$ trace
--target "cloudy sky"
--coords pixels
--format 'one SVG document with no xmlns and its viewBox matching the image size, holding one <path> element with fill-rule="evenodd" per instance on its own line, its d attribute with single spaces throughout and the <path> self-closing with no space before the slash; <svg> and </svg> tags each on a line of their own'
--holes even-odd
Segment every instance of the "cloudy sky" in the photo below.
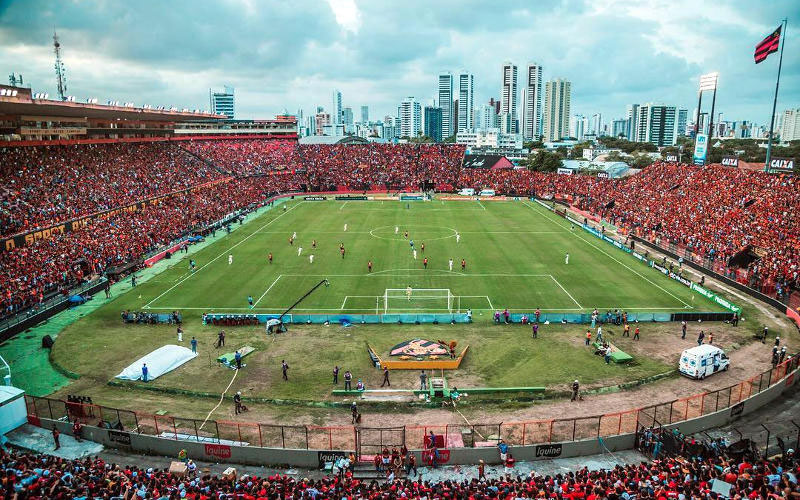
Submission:
<svg viewBox="0 0 800 500">
<path fill-rule="evenodd" d="M 753 64 L 753 47 L 787 16 L 789 20 L 778 109 L 800 106 L 800 1 L 608 0 L 441 1 L 421 0 L 128 0 L 0 0 L 0 68 L 4 74 L 21 73 L 34 89 L 56 95 L 51 36 L 55 27 L 61 39 L 70 95 L 193 108 L 208 108 L 208 87 L 235 86 L 238 118 L 268 118 L 285 110 L 312 112 L 318 104 L 330 108 L 332 88 L 341 89 L 345 106 L 352 106 L 357 118 L 360 105 L 369 105 L 372 120 L 393 112 L 404 96 L 414 96 L 426 104 L 435 97 L 438 72 L 468 70 L 475 75 L 475 103 L 499 96 L 502 62 L 508 59 L 521 67 L 531 60 L 543 65 L 545 79 L 563 77 L 572 81 L 572 112 L 586 115 L 601 112 L 606 120 L 623 116 L 627 102 L 661 102 L 694 109 L 699 75 L 714 70 L 721 74 L 716 108 L 731 120 L 768 121 L 777 70 L 777 53 L 760 65 Z"/>
</svg>

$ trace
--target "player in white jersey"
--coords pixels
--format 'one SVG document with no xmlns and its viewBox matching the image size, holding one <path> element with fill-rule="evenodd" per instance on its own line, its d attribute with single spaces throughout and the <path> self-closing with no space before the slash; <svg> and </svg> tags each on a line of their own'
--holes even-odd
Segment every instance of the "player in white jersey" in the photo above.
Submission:
<svg viewBox="0 0 800 500">
<path fill-rule="evenodd" d="M 310 254 L 309 256 L 309 260 L 310 264 L 313 264 L 314 256 L 314 254 Z"/>
<path fill-rule="evenodd" d="M 229 253 L 228 260 L 229 265 L 231 265 L 233 261 L 233 256 L 234 255 L 230 254 Z"/>
<path fill-rule="evenodd" d="M 449 267 L 449 270 L 452 271 L 453 269 L 453 260 L 454 259 L 450 258 L 448 263 Z"/>
<path fill-rule="evenodd" d="M 408 285 L 406 290 L 407 300 L 410 301 L 411 299 L 412 293 L 412 289 L 410 285 Z"/>
<path fill-rule="evenodd" d="M 565 258 L 565 264 L 569 265 L 569 253 L 566 253 Z"/>
<path fill-rule="evenodd" d="M 302 246 L 298 247 L 298 256 L 300 256 L 302 252 L 303 248 L 301 247 Z"/>
</svg>

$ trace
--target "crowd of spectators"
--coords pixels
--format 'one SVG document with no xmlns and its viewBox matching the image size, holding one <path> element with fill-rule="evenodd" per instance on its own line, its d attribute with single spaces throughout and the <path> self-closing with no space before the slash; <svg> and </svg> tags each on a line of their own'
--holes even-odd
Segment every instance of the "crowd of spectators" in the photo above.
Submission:
<svg viewBox="0 0 800 500">
<path fill-rule="evenodd" d="M 515 469 L 506 467 L 502 473 L 483 473 L 482 466 L 461 466 L 459 475 L 467 479 L 426 480 L 422 478 L 381 481 L 364 481 L 352 478 L 352 473 L 311 479 L 278 474 L 261 476 L 249 475 L 222 477 L 210 474 L 196 473 L 185 476 L 175 475 L 164 469 L 146 468 L 109 463 L 100 458 L 66 459 L 23 452 L 0 452 L 0 486 L 5 497 L 22 500 L 32 498 L 112 498 L 130 500 L 140 498 L 208 500 L 213 499 L 353 499 L 357 498 L 384 499 L 507 499 L 530 498 L 578 500 L 621 499 L 710 499 L 721 498 L 752 499 L 797 499 L 800 495 L 797 478 L 800 474 L 800 464 L 792 452 L 773 459 L 728 456 L 724 452 L 705 458 L 689 455 L 664 457 L 635 464 L 618 465 L 609 469 L 591 469 L 585 466 L 577 470 L 546 475 L 536 473 L 514 474 Z"/>
<path fill-rule="evenodd" d="M 161 195 L 174 194 L 140 210 L 95 217 L 85 227 L 0 254 L 0 301 L 5 314 L 40 302 L 45 296 L 107 269 L 137 259 L 179 237 L 232 211 L 262 202 L 271 193 L 291 191 L 366 190 L 454 190 L 465 187 L 494 189 L 498 193 L 558 198 L 609 221 L 628 233 L 680 246 L 698 259 L 722 266 L 743 249 L 751 247 L 756 255 L 742 264 L 748 271 L 739 281 L 781 291 L 797 284 L 800 271 L 800 179 L 720 166 L 698 167 L 680 164 L 656 163 L 638 174 L 615 180 L 586 175 L 562 175 L 518 169 L 462 169 L 464 146 L 440 144 L 301 145 L 283 141 L 225 139 L 180 142 L 139 142 L 3 148 L 0 164 L 0 234 L 6 236 L 129 205 Z M 226 180 L 203 188 L 207 182 Z"/>
<path fill-rule="evenodd" d="M 129 204 L 141 200 L 183 189 L 222 177 L 219 171 L 170 144 L 143 142 L 116 143 L 0 148 L 0 236 L 5 236 L 42 227 Z"/>
<path fill-rule="evenodd" d="M 219 182 L 194 191 L 187 191 L 165 198 L 134 211 L 120 211 L 108 216 L 96 217 L 76 231 L 57 233 L 46 239 L 41 239 L 31 244 L 0 253 L 0 302 L 3 316 L 40 303 L 48 296 L 57 293 L 67 293 L 68 289 L 91 275 L 101 275 L 110 268 L 135 261 L 183 236 L 198 231 L 232 213 L 250 206 L 264 203 L 271 194 L 296 188 L 290 178 L 276 177 L 267 179 L 245 178 Z"/>
</svg>

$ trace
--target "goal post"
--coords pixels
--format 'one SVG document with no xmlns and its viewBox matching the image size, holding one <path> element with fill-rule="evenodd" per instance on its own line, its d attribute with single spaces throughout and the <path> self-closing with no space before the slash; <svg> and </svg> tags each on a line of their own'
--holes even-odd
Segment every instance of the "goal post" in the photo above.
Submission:
<svg viewBox="0 0 800 500">
<path fill-rule="evenodd" d="M 445 310 L 451 313 L 455 306 L 456 298 L 449 289 L 421 288 L 387 288 L 383 296 L 384 314 L 388 314 L 391 310 L 403 311 L 426 310 Z"/>
</svg>

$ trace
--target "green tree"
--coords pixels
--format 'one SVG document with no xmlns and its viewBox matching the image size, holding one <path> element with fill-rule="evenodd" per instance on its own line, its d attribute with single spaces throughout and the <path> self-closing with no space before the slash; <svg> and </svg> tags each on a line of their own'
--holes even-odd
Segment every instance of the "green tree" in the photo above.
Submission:
<svg viewBox="0 0 800 500">
<path fill-rule="evenodd" d="M 530 170 L 546 172 L 554 172 L 562 166 L 562 156 L 557 153 L 544 150 L 539 150 L 528 155 L 528 157 L 521 164 Z"/>
</svg>

